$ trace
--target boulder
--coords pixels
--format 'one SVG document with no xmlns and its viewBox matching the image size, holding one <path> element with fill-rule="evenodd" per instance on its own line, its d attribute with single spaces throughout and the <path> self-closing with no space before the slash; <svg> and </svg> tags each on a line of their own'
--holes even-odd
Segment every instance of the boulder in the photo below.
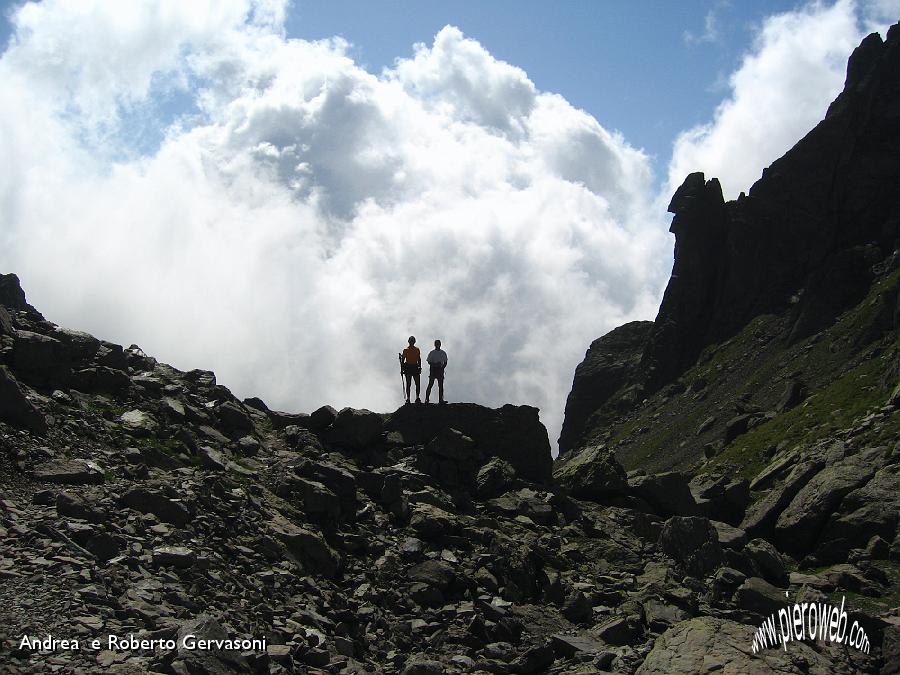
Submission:
<svg viewBox="0 0 900 675">
<path fill-rule="evenodd" d="M 47 461 L 35 467 L 32 475 L 36 481 L 63 484 L 81 485 L 88 484 L 100 484 L 104 482 L 104 474 L 101 468 L 93 461 L 77 459 L 62 459 Z"/>
<path fill-rule="evenodd" d="M 72 376 L 70 383 L 72 388 L 87 393 L 117 395 L 127 390 L 131 383 L 130 379 L 125 372 L 105 366 L 96 366 L 75 371 Z"/>
<path fill-rule="evenodd" d="M 900 521 L 900 475 L 895 464 L 880 469 L 865 485 L 850 492 L 842 500 L 838 510 L 830 514 L 820 536 L 815 555 L 821 562 L 836 562 L 844 560 L 851 549 L 866 547 L 874 534 L 887 542 L 894 541 Z"/>
<path fill-rule="evenodd" d="M 103 512 L 96 508 L 86 499 L 76 494 L 72 494 L 61 490 L 56 497 L 55 504 L 57 512 L 60 516 L 79 519 L 94 522 L 101 522 L 104 518 Z"/>
<path fill-rule="evenodd" d="M 341 501 L 335 493 L 319 482 L 298 477 L 291 480 L 292 487 L 302 501 L 304 511 L 308 514 L 315 517 L 324 517 L 328 519 L 337 519 L 341 513 Z"/>
<path fill-rule="evenodd" d="M 426 451 L 438 456 L 457 461 L 464 462 L 473 458 L 476 454 L 475 441 L 456 429 L 446 427 L 425 446 Z"/>
<path fill-rule="evenodd" d="M 485 457 L 498 457 L 507 461 L 514 467 L 518 475 L 529 480 L 542 483 L 550 483 L 553 462 L 546 430 L 540 421 L 538 409 L 528 406 L 507 405 L 494 409 L 474 404 L 453 403 L 445 405 L 403 406 L 388 417 L 384 429 L 389 432 L 399 432 L 407 445 L 424 445 L 445 429 L 452 428 L 472 439 Z"/>
<path fill-rule="evenodd" d="M 560 455 L 591 442 L 594 430 L 602 427 L 604 422 L 613 415 L 621 412 L 634 403 L 634 398 L 623 394 L 636 374 L 647 339 L 653 326 L 651 321 L 636 321 L 621 326 L 593 342 L 588 349 L 583 360 L 576 368 L 571 390 L 567 398 L 564 419 L 559 440 Z"/>
<path fill-rule="evenodd" d="M 0 274 L 0 304 L 12 310 L 34 310 L 27 302 L 25 293 L 21 286 L 19 278 L 14 274 Z"/>
<path fill-rule="evenodd" d="M 180 527 L 187 525 L 193 519 L 193 515 L 184 503 L 178 499 L 167 496 L 163 491 L 136 486 L 121 496 L 120 501 L 123 505 L 143 513 L 151 513 L 164 522 Z"/>
<path fill-rule="evenodd" d="M 506 491 L 511 488 L 516 478 L 515 469 L 509 462 L 497 457 L 493 457 L 479 469 L 475 481 L 476 493 L 482 498 L 488 498 Z"/>
<path fill-rule="evenodd" d="M 350 450 L 361 450 L 378 440 L 384 428 L 384 422 L 380 414 L 363 409 L 344 408 L 342 409 L 324 435 L 326 442 L 334 446 Z"/>
<path fill-rule="evenodd" d="M 152 553 L 153 564 L 159 567 L 164 567 L 189 568 L 196 562 L 196 555 L 189 549 L 185 547 L 175 546 L 156 547 Z"/>
<path fill-rule="evenodd" d="M 716 530 L 719 542 L 722 548 L 728 548 L 737 550 L 741 550 L 747 541 L 747 535 L 745 531 L 727 524 L 719 521 L 711 520 L 711 523 Z"/>
<path fill-rule="evenodd" d="M 826 467 L 808 482 L 796 495 L 785 510 L 779 516 L 775 526 L 776 541 L 781 549 L 796 556 L 801 557 L 812 553 L 813 545 L 826 520 L 845 495 L 863 485 L 874 475 L 876 468 L 871 463 L 857 461 L 856 456 L 836 465 Z"/>
<path fill-rule="evenodd" d="M 672 673 L 767 673 L 832 672 L 831 661 L 826 655 L 820 654 L 804 642 L 791 642 L 788 650 L 769 648 L 753 654 L 751 647 L 757 626 L 747 625 L 728 620 L 706 616 L 690 619 L 674 625 L 656 639 L 651 650 L 637 670 L 637 675 L 668 675 Z M 795 665 L 800 658 L 804 664 L 802 670 Z"/>
<path fill-rule="evenodd" d="M 692 495 L 687 482 L 682 474 L 675 472 L 667 472 L 652 475 L 638 476 L 628 481 L 630 489 L 635 495 L 649 503 L 657 514 L 664 517 L 668 517 L 673 515 L 688 516 L 701 515 L 700 510 Z"/>
<path fill-rule="evenodd" d="M 456 573 L 451 565 L 442 560 L 429 560 L 412 567 L 408 570 L 406 577 L 411 580 L 427 584 L 436 588 L 443 592 L 448 590 L 457 578 Z"/>
<path fill-rule="evenodd" d="M 341 557 L 320 535 L 310 530 L 295 525 L 279 514 L 274 517 L 267 525 L 268 529 L 271 534 L 285 545 L 286 549 L 312 571 L 323 575 L 328 578 L 335 578 L 339 573 L 343 564 Z"/>
<path fill-rule="evenodd" d="M 30 401 L 18 382 L 6 366 L 0 365 L 0 420 L 14 426 L 24 428 L 39 434 L 44 434 L 47 430 L 47 423 L 43 415 L 34 404 Z"/>
<path fill-rule="evenodd" d="M 4 306 L 0 306 L 0 337 L 7 336 L 15 336 L 15 331 L 10 314 Z"/>
<path fill-rule="evenodd" d="M 252 420 L 246 410 L 238 404 L 232 401 L 227 401 L 219 406 L 216 410 L 216 415 L 222 428 L 228 433 L 238 432 L 242 434 L 253 430 L 253 425 Z"/>
<path fill-rule="evenodd" d="M 749 556 L 762 576 L 771 583 L 780 584 L 787 581 L 787 571 L 781 555 L 773 545 L 766 540 L 757 538 L 750 541 L 744 548 L 745 553 Z"/>
<path fill-rule="evenodd" d="M 726 522 L 732 525 L 739 524 L 745 515 L 746 508 L 750 501 L 750 494 L 749 483 L 745 478 L 736 477 L 736 469 L 734 465 L 725 464 L 716 470 L 694 476 L 689 483 L 689 489 L 702 514 L 713 519 Z"/>
<path fill-rule="evenodd" d="M 333 407 L 326 405 L 317 409 L 310 414 L 309 423 L 309 429 L 314 432 L 318 432 L 322 431 L 331 425 L 335 420 L 338 413 Z"/>
<path fill-rule="evenodd" d="M 612 451 L 601 445 L 594 445 L 567 453 L 559 456 L 553 466 L 553 475 L 556 482 L 571 493 L 574 497 L 601 502 L 626 495 L 629 489 L 625 472 Z"/>
<path fill-rule="evenodd" d="M 825 464 L 821 459 L 811 459 L 795 466 L 784 482 L 750 507 L 740 525 L 751 536 L 765 536 L 771 532 L 780 514 L 790 503 L 794 497 Z"/>
<path fill-rule="evenodd" d="M 641 627 L 639 622 L 633 618 L 629 617 L 616 617 L 605 622 L 593 630 L 596 636 L 608 644 L 615 645 L 620 645 L 633 644 L 641 634 Z"/>
<path fill-rule="evenodd" d="M 664 525 L 660 533 L 658 542 L 662 551 L 683 565 L 687 572 L 695 576 L 703 577 L 715 570 L 722 563 L 722 551 L 719 543 L 717 531 L 706 517 L 692 517 L 672 516 Z"/>
<path fill-rule="evenodd" d="M 68 382 L 71 371 L 71 362 L 65 346 L 60 340 L 43 334 L 25 330 L 18 330 L 9 363 L 17 378 L 31 385 L 40 387 L 63 386 Z"/>
<path fill-rule="evenodd" d="M 599 640 L 588 635 L 569 635 L 558 633 L 551 635 L 552 645 L 555 653 L 559 656 L 565 658 L 571 658 L 582 653 L 586 655 L 600 653 L 606 649 L 606 644 Z"/>
<path fill-rule="evenodd" d="M 230 673 L 250 673 L 255 671 L 249 664 L 246 657 L 237 651 L 212 648 L 203 650 L 197 649 L 189 649 L 184 644 L 185 636 L 192 635 L 198 641 L 202 640 L 207 641 L 233 639 L 239 636 L 230 635 L 212 615 L 202 614 L 195 618 L 184 622 L 178 629 L 176 640 L 178 646 L 177 657 L 173 664 L 172 671 L 187 673 L 204 673 L 210 675 L 226 675 Z"/>
<path fill-rule="evenodd" d="M 153 415 L 142 410 L 134 409 L 122 414 L 119 419 L 125 429 L 137 436 L 148 436 L 153 434 L 159 429 L 159 425 Z"/>
<path fill-rule="evenodd" d="M 295 468 L 295 474 L 315 481 L 321 484 L 338 497 L 341 511 L 345 514 L 354 514 L 358 504 L 356 477 L 346 468 L 335 463 L 324 461 L 303 460 Z"/>
<path fill-rule="evenodd" d="M 442 509 L 427 503 L 418 503 L 414 505 L 409 525 L 424 539 L 433 539 L 456 532 L 459 528 L 459 523 L 453 515 Z"/>
<path fill-rule="evenodd" d="M 750 577 L 744 581 L 735 593 L 734 599 L 737 606 L 742 609 L 762 617 L 767 617 L 788 605 L 789 601 L 783 590 L 776 587 L 759 577 Z"/>
</svg>

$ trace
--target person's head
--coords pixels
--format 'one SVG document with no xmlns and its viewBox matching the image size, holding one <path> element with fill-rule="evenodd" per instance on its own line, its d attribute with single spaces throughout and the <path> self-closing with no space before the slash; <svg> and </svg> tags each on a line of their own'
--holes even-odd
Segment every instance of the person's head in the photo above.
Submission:
<svg viewBox="0 0 900 675">
<path fill-rule="evenodd" d="M 408 338 L 408 342 L 411 346 L 415 344 L 416 340 L 417 339 L 413 336 L 411 336 Z"/>
<path fill-rule="evenodd" d="M 434 341 L 434 344 L 435 348 L 440 348 L 441 346 L 441 341 L 438 339 Z"/>
</svg>

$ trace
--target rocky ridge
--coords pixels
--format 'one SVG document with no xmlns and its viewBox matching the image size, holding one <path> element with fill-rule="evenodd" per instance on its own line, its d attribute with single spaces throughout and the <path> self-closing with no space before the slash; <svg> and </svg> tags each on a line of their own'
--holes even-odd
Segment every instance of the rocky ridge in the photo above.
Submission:
<svg viewBox="0 0 900 675">
<path fill-rule="evenodd" d="M 881 665 L 883 672 L 896 672 L 896 628 L 900 615 L 900 442 L 900 192 L 900 23 L 882 37 L 868 36 L 850 58 L 845 87 L 822 122 L 770 168 L 745 196 L 726 204 L 717 180 L 691 173 L 670 201 L 676 245 L 673 272 L 656 321 L 629 323 L 594 341 L 575 372 L 553 477 L 574 496 L 671 518 L 708 518 L 725 551 L 765 547 L 780 559 L 784 573 L 750 589 L 730 586 L 725 593 L 740 605 L 765 587 L 770 599 L 809 585 L 833 599 L 847 598 L 876 616 L 886 632 Z M 673 557 L 686 556 L 690 573 L 723 581 L 738 569 L 740 584 L 750 584 L 749 571 L 718 559 L 700 524 L 678 544 L 662 549 Z M 730 625 L 718 624 L 715 630 L 686 625 L 658 639 L 654 649 L 712 639 L 716 650 L 728 651 Z M 669 650 L 663 658 L 647 658 L 641 670 L 692 669 L 703 661 L 679 658 Z"/>
<path fill-rule="evenodd" d="M 656 322 L 632 323 L 594 342 L 576 376 L 567 416 L 566 451 L 555 463 L 536 409 L 510 406 L 492 410 L 468 404 L 402 408 L 392 413 L 322 407 L 308 414 L 276 412 L 258 398 L 239 400 L 207 370 L 179 371 L 143 353 L 50 323 L 29 304 L 16 276 L 0 274 L 0 662 L 5 672 L 227 673 L 449 673 L 898 672 L 898 404 L 897 290 L 899 281 L 893 179 L 896 175 L 898 27 L 884 41 L 869 37 L 851 59 L 847 87 L 823 123 L 739 202 L 724 204 L 716 183 L 694 174 L 674 197 L 677 272 Z M 758 624 L 787 603 L 832 602 L 843 596 L 871 642 L 869 654 L 823 640 L 752 652 L 751 645 Z M 109 634 L 178 642 L 187 633 L 210 639 L 267 637 L 267 647 L 197 651 L 181 648 L 91 649 L 86 643 Z M 80 639 L 80 649 L 22 649 L 24 636 Z M 772 246 L 770 269 L 750 276 L 742 296 L 740 274 Z M 782 242 L 783 212 L 802 223 Z M 832 186 L 822 195 L 821 166 L 831 167 Z M 839 286 L 853 292 L 831 294 L 831 269 Z M 810 231 L 828 234 L 810 250 Z M 819 197 L 798 202 L 806 188 Z M 709 270 L 699 263 L 720 256 Z"/>
</svg>

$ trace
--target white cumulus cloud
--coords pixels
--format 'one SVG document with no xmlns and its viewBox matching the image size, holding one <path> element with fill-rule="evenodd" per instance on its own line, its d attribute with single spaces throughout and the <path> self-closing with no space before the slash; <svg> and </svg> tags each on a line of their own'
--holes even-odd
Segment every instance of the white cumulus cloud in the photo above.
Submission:
<svg viewBox="0 0 900 675">
<path fill-rule="evenodd" d="M 19 273 L 32 302 L 56 322 L 141 347 L 176 366 L 210 368 L 239 395 L 259 395 L 275 408 L 308 411 L 324 403 L 391 410 L 402 401 L 396 356 L 411 333 L 425 350 L 440 337 L 449 356 L 447 397 L 493 405 L 509 402 L 536 405 L 555 439 L 574 369 L 592 339 L 627 320 L 652 317 L 668 268 L 669 242 L 662 216 L 651 209 L 654 186 L 647 156 L 557 95 L 539 91 L 522 70 L 499 60 L 451 26 L 382 73 L 370 74 L 351 61 L 341 39 L 313 43 L 284 37 L 284 5 L 276 2 L 136 3 L 47 1 L 23 6 L 14 16 L 14 37 L 0 61 L 0 150 L 9 161 L 0 183 L 0 268 Z M 147 152 L 134 143 L 156 123 L 159 141 Z"/>
<path fill-rule="evenodd" d="M 734 198 L 760 178 L 763 169 L 789 149 L 823 118 L 829 104 L 842 89 L 848 56 L 867 32 L 884 29 L 899 17 L 889 15 L 897 0 L 862 2 L 839 0 L 833 3 L 814 2 L 792 11 L 767 17 L 756 36 L 753 47 L 729 80 L 730 94 L 716 109 L 713 120 L 683 132 L 676 138 L 669 167 L 669 194 L 679 186 L 687 174 L 698 170 L 720 179 L 726 198 Z"/>
</svg>

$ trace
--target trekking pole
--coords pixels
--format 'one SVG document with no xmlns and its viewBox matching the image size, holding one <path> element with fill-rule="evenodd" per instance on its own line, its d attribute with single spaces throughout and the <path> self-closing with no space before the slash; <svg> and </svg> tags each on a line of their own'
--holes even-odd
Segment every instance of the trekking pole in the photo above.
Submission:
<svg viewBox="0 0 900 675">
<path fill-rule="evenodd" d="M 403 374 L 403 354 L 399 352 L 398 356 L 400 365 L 401 387 L 401 392 L 405 402 L 405 386 Z"/>
</svg>

